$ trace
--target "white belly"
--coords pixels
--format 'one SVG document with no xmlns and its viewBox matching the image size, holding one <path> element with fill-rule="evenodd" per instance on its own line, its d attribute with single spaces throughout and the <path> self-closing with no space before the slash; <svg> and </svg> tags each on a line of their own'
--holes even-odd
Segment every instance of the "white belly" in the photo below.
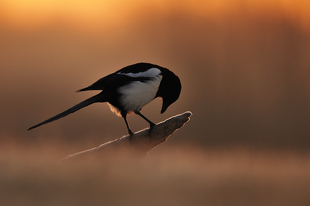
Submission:
<svg viewBox="0 0 310 206">
<path fill-rule="evenodd" d="M 119 93 L 121 94 L 120 101 L 124 108 L 127 112 L 134 111 L 139 111 L 147 104 L 154 99 L 158 90 L 162 77 L 163 76 L 159 75 L 157 76 L 151 80 L 144 82 L 137 81 L 127 85 L 119 88 Z"/>
</svg>

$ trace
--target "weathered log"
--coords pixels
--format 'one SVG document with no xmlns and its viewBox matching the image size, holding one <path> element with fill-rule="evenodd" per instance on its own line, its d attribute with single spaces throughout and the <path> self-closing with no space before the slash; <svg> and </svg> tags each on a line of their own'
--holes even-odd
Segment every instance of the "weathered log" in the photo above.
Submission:
<svg viewBox="0 0 310 206">
<path fill-rule="evenodd" d="M 75 159 L 79 159 L 83 157 L 102 157 L 106 156 L 111 153 L 116 154 L 127 152 L 134 154 L 140 157 L 148 155 L 146 153 L 160 144 L 166 141 L 168 137 L 183 126 L 189 120 L 192 113 L 188 111 L 188 112 L 171 117 L 155 125 L 151 130 L 148 128 L 135 133 L 131 137 L 128 135 L 100 145 L 94 148 L 72 154 L 66 157 L 59 162 L 67 161 Z"/>
</svg>

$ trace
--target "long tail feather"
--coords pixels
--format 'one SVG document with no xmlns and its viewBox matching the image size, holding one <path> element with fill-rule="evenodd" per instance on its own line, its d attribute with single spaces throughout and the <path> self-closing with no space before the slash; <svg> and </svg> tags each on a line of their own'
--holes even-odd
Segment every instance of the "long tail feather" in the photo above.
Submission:
<svg viewBox="0 0 310 206">
<path fill-rule="evenodd" d="M 40 126 L 54 121 L 64 117 L 70 114 L 87 106 L 97 102 L 105 102 L 103 101 L 102 100 L 102 94 L 100 93 L 76 105 L 61 113 L 42 122 L 29 128 L 28 130 L 30 130 Z"/>
</svg>

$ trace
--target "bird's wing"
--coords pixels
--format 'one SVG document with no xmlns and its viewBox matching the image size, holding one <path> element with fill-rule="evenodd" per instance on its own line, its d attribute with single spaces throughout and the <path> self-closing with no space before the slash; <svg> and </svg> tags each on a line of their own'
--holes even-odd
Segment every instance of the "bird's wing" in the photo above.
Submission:
<svg viewBox="0 0 310 206">
<path fill-rule="evenodd" d="M 120 88 L 121 87 L 134 81 L 146 81 L 151 79 L 151 77 L 134 77 L 126 75 L 126 73 L 123 73 L 122 70 L 120 70 L 116 72 L 106 76 L 100 79 L 91 85 L 85 88 L 78 90 L 77 92 L 93 90 L 98 90 L 111 89 L 111 90 Z"/>
<path fill-rule="evenodd" d="M 92 90 L 103 90 L 107 88 L 112 89 L 116 89 L 129 83 L 133 81 L 147 81 L 151 79 L 150 77 L 145 77 L 141 76 L 139 77 L 135 77 L 125 74 L 135 74 L 142 73 L 150 69 L 151 68 L 161 68 L 160 66 L 148 63 L 139 63 L 131 65 L 130 65 L 123 68 L 115 72 L 100 79 L 91 85 L 87 87 L 81 89 L 76 92 L 78 92 Z"/>
</svg>

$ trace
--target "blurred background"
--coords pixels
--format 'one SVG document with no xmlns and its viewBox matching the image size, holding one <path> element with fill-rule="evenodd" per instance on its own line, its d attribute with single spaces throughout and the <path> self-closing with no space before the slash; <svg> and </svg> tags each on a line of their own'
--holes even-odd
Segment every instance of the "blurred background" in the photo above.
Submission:
<svg viewBox="0 0 310 206">
<path fill-rule="evenodd" d="M 170 69 L 180 77 L 183 86 L 180 98 L 161 116 L 161 98 L 143 108 L 142 113 L 154 122 L 159 122 L 171 116 L 188 111 L 193 113 L 191 120 L 165 143 L 150 153 L 150 162 L 172 169 L 159 170 L 164 178 L 158 178 L 158 182 L 167 183 L 173 173 L 184 180 L 184 173 L 188 175 L 182 188 L 199 188 L 212 193 L 208 200 L 216 205 L 260 203 L 266 205 L 264 201 L 259 201 L 262 195 L 267 202 L 283 205 L 299 200 L 300 205 L 309 205 L 310 199 L 304 193 L 309 189 L 310 177 L 310 128 L 310 4 L 308 0 L 177 0 L 130 0 L 103 1 L 95 0 L 64 0 L 1 0 L 0 8 L 0 155 L 3 171 L 1 178 L 3 188 L 10 187 L 12 182 L 21 188 L 20 179 L 25 179 L 39 188 L 46 177 L 48 182 L 55 177 L 49 173 L 37 180 L 30 179 L 31 175 L 22 173 L 29 167 L 36 171 L 44 164 L 46 158 L 53 162 L 68 154 L 95 146 L 128 134 L 123 120 L 111 112 L 107 104 L 97 104 L 83 109 L 62 119 L 27 132 L 29 127 L 57 114 L 91 96 L 97 92 L 74 93 L 78 89 L 88 86 L 100 78 L 125 66 L 139 62 L 150 62 Z M 134 132 L 149 126 L 137 115 L 130 115 L 128 120 Z M 205 204 L 204 193 L 195 193 L 194 198 Z M 197 176 L 197 171 L 207 175 L 207 185 L 200 182 L 205 176 Z M 178 202 L 168 201 L 170 205 L 188 203 L 183 200 Z M 188 170 L 182 166 L 173 166 L 185 164 L 197 169 Z M 12 194 L 21 194 L 22 189 L 13 190 Z M 154 164 L 148 163 L 144 167 L 152 169 Z M 63 179 L 56 179 L 62 189 Z M 220 177 L 216 174 L 222 174 L 227 178 L 227 182 Z M 267 193 L 261 192 L 270 187 L 274 188 Z M 83 178 L 84 173 L 77 175 L 81 182 Z M 195 176 L 198 184 L 189 181 Z M 8 178 L 14 170 L 17 176 Z M 280 174 L 282 178 L 269 182 Z M 251 182 L 243 179 L 244 172 Z M 35 196 L 28 201 L 38 201 Z M 212 172 L 201 168 L 213 168 Z M 246 195 L 254 198 L 244 199 Z"/>
</svg>

